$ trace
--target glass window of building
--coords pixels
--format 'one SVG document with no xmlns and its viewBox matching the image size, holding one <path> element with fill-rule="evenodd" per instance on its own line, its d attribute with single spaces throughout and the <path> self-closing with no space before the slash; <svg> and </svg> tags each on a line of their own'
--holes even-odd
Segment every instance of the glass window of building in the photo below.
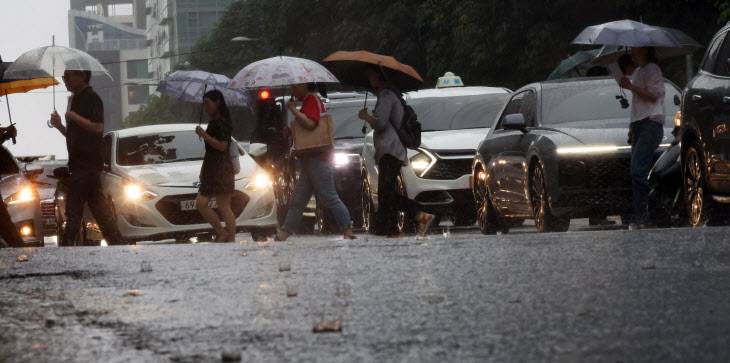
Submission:
<svg viewBox="0 0 730 363">
<path fill-rule="evenodd" d="M 148 78 L 148 65 L 147 60 L 134 60 L 127 62 L 127 78 Z"/>
<path fill-rule="evenodd" d="M 130 16 L 134 15 L 134 8 L 132 3 L 125 4 L 112 4 L 108 5 L 108 16 Z"/>
<path fill-rule="evenodd" d="M 132 105 L 143 104 L 147 103 L 149 96 L 149 86 L 143 85 L 136 85 L 134 86 L 128 86 L 128 104 Z"/>
</svg>

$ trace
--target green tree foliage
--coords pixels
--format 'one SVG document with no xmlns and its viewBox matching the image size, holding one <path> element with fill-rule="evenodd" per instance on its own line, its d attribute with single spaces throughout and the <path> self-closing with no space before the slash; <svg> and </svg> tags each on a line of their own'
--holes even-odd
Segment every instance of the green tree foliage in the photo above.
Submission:
<svg viewBox="0 0 730 363">
<path fill-rule="evenodd" d="M 125 119 L 121 126 L 125 128 L 141 126 L 153 124 L 194 123 L 198 122 L 201 108 L 201 104 L 195 104 L 174 99 L 166 95 L 156 96 L 151 97 L 146 105 L 141 106 L 139 110 Z M 207 115 L 203 117 L 207 120 Z"/>
</svg>

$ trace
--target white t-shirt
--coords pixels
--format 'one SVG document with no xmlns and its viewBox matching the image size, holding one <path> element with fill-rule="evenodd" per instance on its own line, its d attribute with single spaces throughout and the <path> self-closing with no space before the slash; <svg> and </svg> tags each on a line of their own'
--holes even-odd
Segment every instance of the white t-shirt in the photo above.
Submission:
<svg viewBox="0 0 730 363">
<path fill-rule="evenodd" d="M 633 85 L 640 88 L 645 88 L 651 93 L 657 97 L 657 100 L 653 102 L 634 93 L 632 96 L 631 115 L 631 122 L 637 121 L 648 118 L 663 125 L 665 121 L 665 109 L 664 105 L 665 91 L 665 83 L 659 66 L 654 63 L 650 63 L 637 69 L 633 72 Z"/>
</svg>

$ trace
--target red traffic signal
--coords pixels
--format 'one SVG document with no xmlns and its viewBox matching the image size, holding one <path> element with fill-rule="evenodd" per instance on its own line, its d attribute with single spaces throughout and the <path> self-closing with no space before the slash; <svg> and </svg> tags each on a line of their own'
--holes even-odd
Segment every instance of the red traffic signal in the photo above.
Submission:
<svg viewBox="0 0 730 363">
<path fill-rule="evenodd" d="M 262 101 L 263 100 L 269 99 L 270 95 L 270 92 L 266 90 L 264 90 L 259 93 L 259 97 Z"/>
</svg>

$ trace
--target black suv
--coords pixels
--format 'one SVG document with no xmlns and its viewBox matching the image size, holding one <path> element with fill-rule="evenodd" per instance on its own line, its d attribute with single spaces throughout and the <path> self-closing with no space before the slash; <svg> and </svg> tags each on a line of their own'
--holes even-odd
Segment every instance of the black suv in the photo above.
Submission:
<svg viewBox="0 0 730 363">
<path fill-rule="evenodd" d="M 689 223 L 693 226 L 701 226 L 708 222 L 719 223 L 726 213 L 720 213 L 720 203 L 730 203 L 730 34 L 730 22 L 714 36 L 707 50 L 698 73 L 688 84 L 683 93 L 681 112 L 681 155 L 686 203 L 688 209 Z"/>
</svg>

